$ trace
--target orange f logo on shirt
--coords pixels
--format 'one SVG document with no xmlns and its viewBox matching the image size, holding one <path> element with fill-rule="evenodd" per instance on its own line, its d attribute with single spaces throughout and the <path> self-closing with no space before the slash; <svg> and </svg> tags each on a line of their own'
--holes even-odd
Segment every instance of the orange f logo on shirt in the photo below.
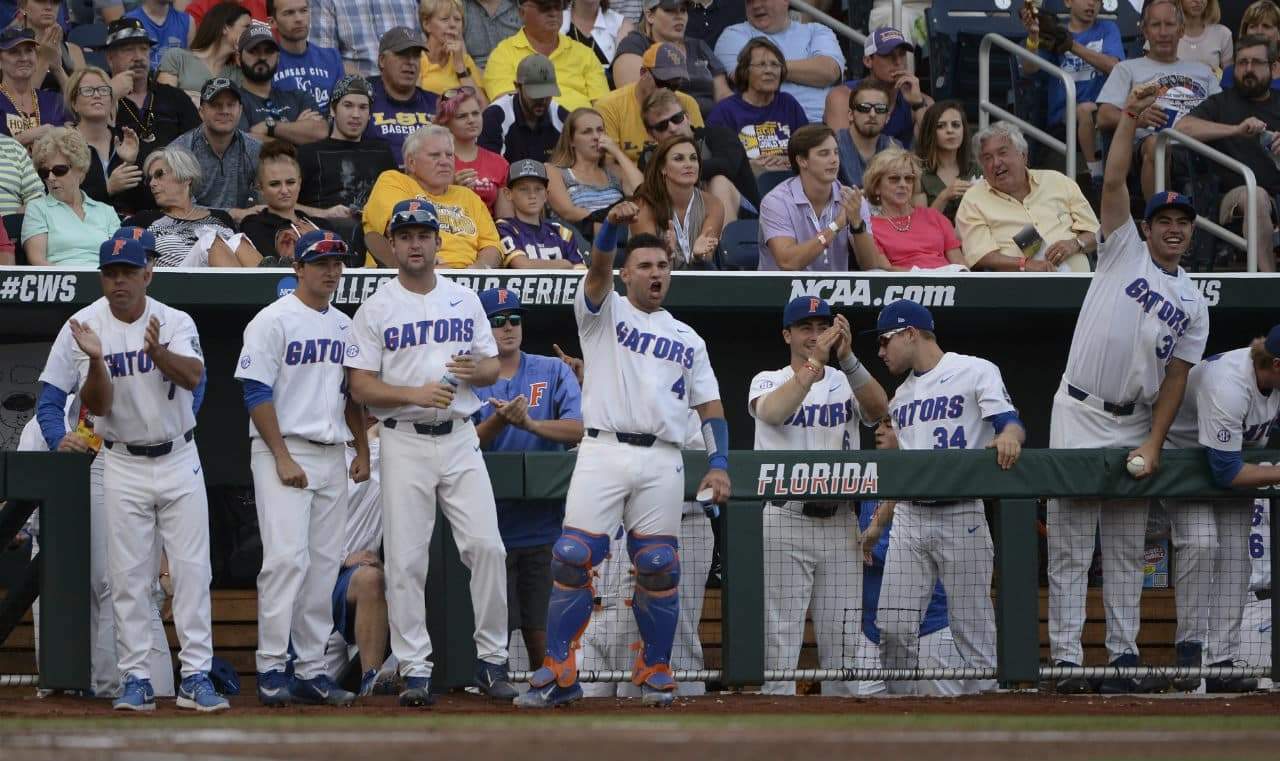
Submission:
<svg viewBox="0 0 1280 761">
<path fill-rule="evenodd" d="M 530 384 L 528 408 L 533 408 L 538 406 L 548 386 L 548 382 L 543 381 Z"/>
</svg>

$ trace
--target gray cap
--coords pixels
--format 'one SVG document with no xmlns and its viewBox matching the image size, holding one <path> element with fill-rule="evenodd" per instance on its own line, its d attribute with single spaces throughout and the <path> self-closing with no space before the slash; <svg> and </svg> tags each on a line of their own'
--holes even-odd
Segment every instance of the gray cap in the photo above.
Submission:
<svg viewBox="0 0 1280 761">
<path fill-rule="evenodd" d="M 689 75 L 686 56 L 681 49 L 670 43 L 654 43 L 645 52 L 642 57 L 642 65 L 650 70 L 655 79 L 664 81 L 681 80 L 689 80 Z"/>
<path fill-rule="evenodd" d="M 526 178 L 536 178 L 547 184 L 549 180 L 543 163 L 530 159 L 524 159 L 511 164 L 507 181 L 507 188 L 512 187 L 518 180 Z"/>
<path fill-rule="evenodd" d="M 405 26 L 399 26 L 391 29 L 382 35 L 379 44 L 379 53 L 391 52 L 399 53 L 414 49 L 425 50 L 426 46 L 426 40 L 419 31 Z"/>
<path fill-rule="evenodd" d="M 557 96 L 561 94 L 557 84 L 555 67 L 549 58 L 540 54 L 530 54 L 523 59 L 518 66 L 516 74 L 515 83 L 522 86 L 525 96 L 532 99 L 538 99 Z"/>
<path fill-rule="evenodd" d="M 252 21 L 240 37 L 238 45 L 240 51 L 250 50 L 256 45 L 263 42 L 269 42 L 278 49 L 279 45 L 274 37 L 270 26 L 264 22 Z"/>
</svg>

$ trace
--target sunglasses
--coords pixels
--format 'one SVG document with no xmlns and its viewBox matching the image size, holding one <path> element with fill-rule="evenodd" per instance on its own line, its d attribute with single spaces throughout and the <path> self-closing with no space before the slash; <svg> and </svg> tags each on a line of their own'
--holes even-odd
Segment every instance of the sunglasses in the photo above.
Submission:
<svg viewBox="0 0 1280 761">
<path fill-rule="evenodd" d="M 682 110 L 668 118 L 646 126 L 652 132 L 665 132 L 670 126 L 683 124 L 687 118 L 687 114 Z"/>
<path fill-rule="evenodd" d="M 884 104 L 858 103 L 853 106 L 853 110 L 865 114 L 872 113 L 873 111 L 877 114 L 882 115 L 887 114 L 890 110 L 888 105 Z"/>
<path fill-rule="evenodd" d="M 447 90 L 442 94 L 442 100 L 451 100 L 458 97 L 475 97 L 478 91 L 472 86 L 465 85 Z"/>
<path fill-rule="evenodd" d="M 688 86 L 688 79 L 660 80 L 655 78 L 654 80 L 656 87 L 670 90 L 673 92 L 679 92 L 685 90 Z"/>
<path fill-rule="evenodd" d="M 41 180 L 47 180 L 51 174 L 56 177 L 64 177 L 71 171 L 71 167 L 66 164 L 60 164 L 50 167 L 43 167 L 37 170 L 37 174 Z"/>
<path fill-rule="evenodd" d="M 882 333 L 878 338 L 879 346 L 882 347 L 886 347 L 893 337 L 909 329 L 907 328 L 899 328 Z"/>
<path fill-rule="evenodd" d="M 100 86 L 84 86 L 77 88 L 76 92 L 82 97 L 102 96 L 103 97 L 111 96 L 114 90 L 108 85 L 102 85 Z"/>
<path fill-rule="evenodd" d="M 309 246 L 303 254 L 344 254 L 348 253 L 349 249 L 347 245 L 343 240 L 321 240 Z"/>
<path fill-rule="evenodd" d="M 494 328 L 501 328 L 508 324 L 518 327 L 522 325 L 522 315 L 518 314 L 498 314 L 489 318 L 490 325 Z"/>
<path fill-rule="evenodd" d="M 392 216 L 390 224 L 394 225 L 411 224 L 418 224 L 434 226 L 438 221 L 424 210 L 418 210 L 414 211 L 397 213 Z"/>
</svg>

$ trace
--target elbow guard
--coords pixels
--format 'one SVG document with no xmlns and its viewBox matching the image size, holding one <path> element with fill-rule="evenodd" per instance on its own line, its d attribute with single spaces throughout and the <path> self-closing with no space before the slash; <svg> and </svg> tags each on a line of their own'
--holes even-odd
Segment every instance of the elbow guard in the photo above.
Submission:
<svg viewBox="0 0 1280 761">
<path fill-rule="evenodd" d="M 59 444 L 66 434 L 66 407 L 67 393 L 61 389 L 48 383 L 43 383 L 37 405 L 37 421 L 46 444 L 50 451 L 56 451 Z"/>
<path fill-rule="evenodd" d="M 243 393 L 245 406 L 247 411 L 251 411 L 256 407 L 264 403 L 272 401 L 273 395 L 272 387 L 257 381 L 251 380 L 245 380 L 243 383 Z"/>
<path fill-rule="evenodd" d="M 727 421 L 723 418 L 710 418 L 703 421 L 701 428 L 705 445 L 707 450 L 709 467 L 728 470 L 728 453 L 729 449 Z"/>
<path fill-rule="evenodd" d="M 1244 464 L 1241 452 L 1230 452 L 1208 449 L 1207 454 L 1213 481 L 1220 488 L 1230 488 L 1233 481 L 1243 468 Z"/>
</svg>

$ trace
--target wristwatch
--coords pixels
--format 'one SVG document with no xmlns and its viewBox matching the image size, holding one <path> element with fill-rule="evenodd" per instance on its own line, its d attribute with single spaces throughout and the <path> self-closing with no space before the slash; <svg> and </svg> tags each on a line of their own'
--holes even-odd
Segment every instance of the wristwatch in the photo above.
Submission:
<svg viewBox="0 0 1280 761">
<path fill-rule="evenodd" d="M 850 233 L 854 235 L 860 235 L 866 231 L 866 224 L 859 218 L 859 223 L 856 227 L 851 224 L 849 226 Z"/>
<path fill-rule="evenodd" d="M 268 116 L 264 119 L 264 123 L 266 126 L 268 137 L 275 137 L 275 129 L 277 125 L 277 120 L 272 116 Z"/>
</svg>

